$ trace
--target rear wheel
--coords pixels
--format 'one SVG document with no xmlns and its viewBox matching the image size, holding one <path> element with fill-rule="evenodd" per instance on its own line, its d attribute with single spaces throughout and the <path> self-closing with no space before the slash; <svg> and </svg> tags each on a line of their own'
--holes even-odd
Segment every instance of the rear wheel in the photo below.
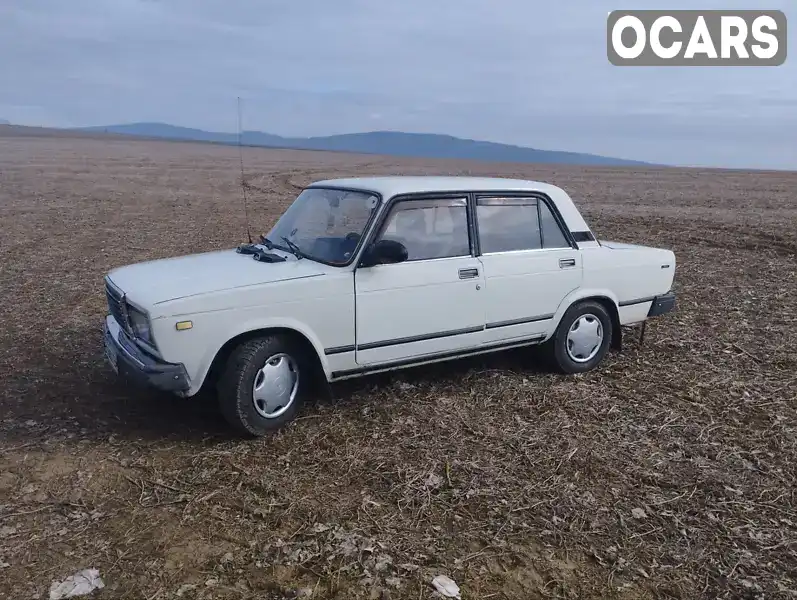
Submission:
<svg viewBox="0 0 797 600">
<path fill-rule="evenodd" d="M 281 427 L 294 419 L 300 406 L 309 369 L 306 353 L 288 337 L 281 335 L 269 335 L 246 341 L 232 352 L 218 383 L 218 398 L 221 411 L 227 421 L 238 431 L 249 436 L 262 436 Z"/>
<path fill-rule="evenodd" d="M 594 369 L 603 359 L 608 350 L 612 337 L 612 320 L 605 307 L 596 301 L 583 301 L 571 307 L 567 310 L 550 342 L 549 351 L 551 360 L 561 372 L 569 374 L 583 373 Z"/>
</svg>

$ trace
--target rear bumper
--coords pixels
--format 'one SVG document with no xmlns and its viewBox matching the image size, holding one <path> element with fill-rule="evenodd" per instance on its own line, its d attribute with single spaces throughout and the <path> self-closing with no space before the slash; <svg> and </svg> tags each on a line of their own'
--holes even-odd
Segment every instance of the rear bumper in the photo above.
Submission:
<svg viewBox="0 0 797 600">
<path fill-rule="evenodd" d="M 111 315 L 107 315 L 105 323 L 104 338 L 106 360 L 118 375 L 139 385 L 164 391 L 177 393 L 186 391 L 191 387 L 184 364 L 164 362 L 144 351 L 137 346 Z"/>
<path fill-rule="evenodd" d="M 671 291 L 666 294 L 660 296 L 654 297 L 647 316 L 652 317 L 659 316 L 671 312 L 675 309 L 676 297 L 674 292 Z"/>
</svg>

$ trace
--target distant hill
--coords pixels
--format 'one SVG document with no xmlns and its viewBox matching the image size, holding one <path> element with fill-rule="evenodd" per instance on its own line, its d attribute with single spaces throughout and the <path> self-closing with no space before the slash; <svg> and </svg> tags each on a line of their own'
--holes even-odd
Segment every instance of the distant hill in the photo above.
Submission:
<svg viewBox="0 0 797 600">
<path fill-rule="evenodd" d="M 483 161 L 621 166 L 651 166 L 651 163 L 573 152 L 545 150 L 491 142 L 459 138 L 447 135 L 382 131 L 302 138 L 290 138 L 257 131 L 244 131 L 241 136 L 241 144 L 252 146 L 333 151 L 426 158 L 467 159 Z M 236 144 L 239 138 L 235 133 L 214 132 L 159 123 L 131 123 L 114 125 L 77 128 L 72 130 L 85 132 L 117 134 L 157 138 Z"/>
<path fill-rule="evenodd" d="M 9 121 L 4 119 L 0 119 L 0 125 L 10 125 L 10 123 Z"/>
</svg>

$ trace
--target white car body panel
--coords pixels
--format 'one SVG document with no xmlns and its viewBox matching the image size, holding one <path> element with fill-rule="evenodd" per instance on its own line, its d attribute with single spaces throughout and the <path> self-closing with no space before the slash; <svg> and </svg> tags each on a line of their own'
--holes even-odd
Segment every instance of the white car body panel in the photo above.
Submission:
<svg viewBox="0 0 797 600">
<path fill-rule="evenodd" d="M 244 291 L 240 296 L 237 291 L 246 288 L 255 288 L 269 283 L 280 282 L 338 272 L 335 268 L 311 261 L 288 260 L 281 263 L 265 264 L 250 260 L 242 261 L 242 256 L 231 249 L 136 263 L 113 271 L 109 275 L 113 282 L 126 292 L 131 300 L 139 304 L 152 307 L 151 316 L 155 317 L 173 312 L 172 308 L 160 307 L 165 303 L 200 295 L 210 297 L 215 292 L 227 293 L 236 289 L 232 296 L 228 295 L 230 306 L 240 307 L 242 302 L 251 296 Z"/>
<path fill-rule="evenodd" d="M 480 276 L 475 279 L 460 279 L 459 271 L 465 269 L 481 270 L 478 258 L 464 257 L 381 265 L 357 271 L 355 280 L 357 333 L 356 364 L 369 365 L 465 348 L 482 342 L 485 310 L 485 296 L 476 286 L 484 283 Z"/>
<path fill-rule="evenodd" d="M 482 255 L 479 259 L 484 267 L 485 278 L 486 318 L 485 343 L 539 335 L 548 335 L 552 330 L 553 318 L 559 306 L 566 296 L 579 287 L 582 277 L 581 257 L 578 251 L 571 249 L 544 249 L 490 254 Z M 573 260 L 573 266 L 565 268 L 560 267 L 559 260 Z"/>
<path fill-rule="evenodd" d="M 617 302 L 621 325 L 628 325 L 644 321 L 650 308 L 653 297 L 665 294 L 672 288 L 675 266 L 675 254 L 668 250 L 614 242 L 601 242 L 601 246 L 583 250 L 584 278 L 582 285 L 586 288 L 601 288 L 610 290 Z"/>
<path fill-rule="evenodd" d="M 249 331 L 270 328 L 288 328 L 303 334 L 312 344 L 324 362 L 324 348 L 354 344 L 354 292 L 352 271 L 342 271 L 307 260 L 299 260 L 289 255 L 284 263 L 259 263 L 230 250 L 210 255 L 213 260 L 221 264 L 220 255 L 243 264 L 242 271 L 249 271 L 253 266 L 261 275 L 259 284 L 250 280 L 244 286 L 226 288 L 217 280 L 205 285 L 218 291 L 180 296 L 178 289 L 170 284 L 137 288 L 135 283 L 150 263 L 139 263 L 132 272 L 126 267 L 110 272 L 109 279 L 121 288 L 129 290 L 131 302 L 150 309 L 153 333 L 159 355 L 164 361 L 184 364 L 192 383 L 189 396 L 198 390 L 216 354 L 228 340 Z M 153 262 L 159 281 L 168 282 L 185 275 L 184 262 L 179 259 L 166 259 Z M 242 278 L 235 268 L 228 268 L 229 276 L 221 271 L 213 274 L 228 281 L 242 282 Z M 193 328 L 177 333 L 175 323 L 191 319 Z M 333 366 L 347 367 L 350 363 L 338 359 Z M 321 303 L 325 310 L 317 309 Z"/>
<path fill-rule="evenodd" d="M 138 263 L 113 270 L 107 277 L 132 306 L 148 313 L 155 347 L 149 350 L 153 360 L 184 367 L 188 388 L 174 392 L 187 397 L 199 392 L 219 351 L 239 335 L 270 329 L 291 329 L 310 342 L 329 381 L 405 366 L 426 363 L 523 344 L 544 341 L 553 335 L 565 311 L 580 299 L 601 298 L 613 306 L 622 326 L 645 321 L 655 298 L 671 291 L 676 259 L 670 250 L 613 242 L 598 242 L 566 191 L 545 183 L 506 179 L 461 177 L 371 177 L 320 181 L 309 187 L 334 187 L 374 191 L 382 197 L 378 213 L 364 235 L 374 228 L 396 197 L 410 194 L 484 191 L 523 192 L 545 195 L 556 208 L 567 231 L 583 236 L 576 247 L 506 252 L 358 267 L 365 243 L 348 266 L 331 266 L 275 249 L 271 252 L 285 258 L 285 262 L 259 262 L 232 249 Z M 191 320 L 191 329 L 177 331 L 176 323 Z M 462 270 L 476 269 L 475 277 L 460 278 Z"/>
</svg>

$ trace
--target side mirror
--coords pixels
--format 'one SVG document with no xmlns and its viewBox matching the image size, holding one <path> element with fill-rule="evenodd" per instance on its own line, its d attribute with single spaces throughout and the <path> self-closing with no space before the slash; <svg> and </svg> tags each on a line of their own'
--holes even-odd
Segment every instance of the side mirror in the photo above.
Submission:
<svg viewBox="0 0 797 600">
<path fill-rule="evenodd" d="M 380 264 L 393 264 L 402 262 L 408 260 L 408 252 L 406 247 L 398 241 L 386 239 L 382 239 L 369 247 L 365 252 L 360 264 L 361 267 L 368 267 Z"/>
</svg>

